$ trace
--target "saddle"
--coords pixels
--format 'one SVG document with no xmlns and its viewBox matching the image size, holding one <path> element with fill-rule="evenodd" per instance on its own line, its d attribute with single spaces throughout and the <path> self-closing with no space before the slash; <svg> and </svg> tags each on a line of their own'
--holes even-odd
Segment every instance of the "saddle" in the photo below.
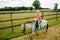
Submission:
<svg viewBox="0 0 60 40">
<path fill-rule="evenodd" d="M 42 29 L 43 28 L 42 21 L 36 22 L 38 21 L 34 21 L 33 26 L 34 24 L 34 29 Z"/>
</svg>

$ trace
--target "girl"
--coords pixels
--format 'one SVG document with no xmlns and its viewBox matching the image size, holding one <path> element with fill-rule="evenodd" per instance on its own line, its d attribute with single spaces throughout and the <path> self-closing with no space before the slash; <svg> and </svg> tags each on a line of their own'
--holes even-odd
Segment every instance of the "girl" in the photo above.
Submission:
<svg viewBox="0 0 60 40">
<path fill-rule="evenodd" d="M 38 26 L 38 21 L 41 20 L 41 15 L 39 10 L 37 10 L 36 13 L 35 17 L 36 23 L 36 29 L 38 29 L 39 25 Z"/>
</svg>

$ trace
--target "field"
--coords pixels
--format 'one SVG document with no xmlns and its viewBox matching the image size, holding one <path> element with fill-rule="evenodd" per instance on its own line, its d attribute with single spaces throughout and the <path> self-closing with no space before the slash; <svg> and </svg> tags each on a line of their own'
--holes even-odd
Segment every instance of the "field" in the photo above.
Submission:
<svg viewBox="0 0 60 40">
<path fill-rule="evenodd" d="M 0 40 L 8 40 L 8 38 L 13 38 L 13 37 L 25 35 L 25 34 L 21 32 L 21 26 L 16 26 L 18 27 L 14 27 L 14 32 L 12 34 L 12 29 L 10 28 L 0 30 Z M 31 17 L 35 16 L 35 13 L 25 13 L 21 14 L 23 13 L 20 14 L 16 13 L 18 14 L 13 14 L 13 19 L 18 18 L 22 18 Z M 13 21 L 13 25 L 20 24 L 21 24 L 28 21 L 33 21 L 35 19 L 33 18 L 28 18 L 30 19 L 17 20 Z M 48 22 L 49 26 L 59 23 L 60 23 L 60 18 L 56 19 L 58 20 L 54 19 L 48 20 Z M 2 14 L 4 15 L 0 15 L 0 20 L 9 20 L 10 18 L 10 14 Z M 0 22 L 0 28 L 3 28 L 11 25 L 11 24 L 10 20 L 9 22 Z M 51 16 L 44 16 L 43 20 L 44 19 L 47 19 L 52 18 L 57 16 L 55 15 Z M 56 12 L 45 12 L 43 13 L 44 15 L 49 14 L 54 14 Z M 26 34 L 30 33 L 31 30 L 28 28 L 26 30 Z M 58 16 L 60 16 L 59 14 Z"/>
<path fill-rule="evenodd" d="M 33 36 L 32 34 L 31 40 L 60 40 L 60 23 L 58 24 L 57 24 L 48 28 L 48 32 L 45 32 L 44 28 L 43 30 L 41 30 L 37 31 L 38 35 L 38 37 L 35 32 Z M 21 40 L 19 39 L 24 40 L 30 40 L 30 34 L 28 34 L 23 36 L 22 36 L 11 39 L 9 40 Z"/>
</svg>

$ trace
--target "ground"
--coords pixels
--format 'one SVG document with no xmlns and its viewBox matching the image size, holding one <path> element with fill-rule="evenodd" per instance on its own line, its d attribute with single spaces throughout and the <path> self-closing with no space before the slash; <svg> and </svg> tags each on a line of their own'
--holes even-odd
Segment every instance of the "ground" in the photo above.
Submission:
<svg viewBox="0 0 60 40">
<path fill-rule="evenodd" d="M 38 36 L 36 36 L 36 34 L 33 35 L 31 39 L 34 40 L 60 40 L 60 24 L 59 24 L 49 27 L 48 32 L 46 32 L 43 30 L 38 31 Z M 31 40 L 29 38 L 29 34 L 26 34 L 28 35 L 17 37 L 18 38 L 9 39 L 12 40 Z"/>
</svg>

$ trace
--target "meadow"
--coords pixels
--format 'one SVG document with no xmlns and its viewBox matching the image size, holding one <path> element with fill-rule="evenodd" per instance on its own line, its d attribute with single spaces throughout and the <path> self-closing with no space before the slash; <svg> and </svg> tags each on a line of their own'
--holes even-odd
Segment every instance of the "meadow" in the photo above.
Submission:
<svg viewBox="0 0 60 40">
<path fill-rule="evenodd" d="M 31 30 L 28 28 L 26 30 L 26 34 L 22 33 L 22 31 L 21 26 L 16 26 L 18 27 L 14 27 L 14 31 L 12 33 L 12 29 L 10 28 L 0 30 L 0 40 L 8 40 L 9 38 L 13 38 L 13 37 L 25 35 L 29 33 L 30 33 Z M 13 16 L 13 19 L 20 18 L 21 18 L 34 17 L 35 15 L 35 13 L 24 13 L 18 14 L 19 13 L 11 15 Z M 16 20 L 13 21 L 13 25 L 21 24 L 29 21 L 34 21 L 34 18 L 30 18 L 28 19 Z M 48 20 L 48 25 L 50 26 L 60 23 L 60 18 L 57 18 L 57 20 L 55 19 Z M 4 15 L 0 15 L 0 20 L 10 20 L 10 14 L 2 14 Z M 0 28 L 3 28 L 11 25 L 11 22 L 9 21 L 7 22 L 0 22 Z M 47 19 L 51 18 L 56 17 L 56 15 L 52 15 L 50 16 L 44 16 L 43 19 Z M 57 12 L 44 12 L 43 15 L 47 15 L 54 14 Z M 42 11 L 41 14 L 42 16 Z M 60 16 L 59 14 L 58 16 Z M 59 13 L 60 13 L 60 12 L 59 11 Z"/>
</svg>

